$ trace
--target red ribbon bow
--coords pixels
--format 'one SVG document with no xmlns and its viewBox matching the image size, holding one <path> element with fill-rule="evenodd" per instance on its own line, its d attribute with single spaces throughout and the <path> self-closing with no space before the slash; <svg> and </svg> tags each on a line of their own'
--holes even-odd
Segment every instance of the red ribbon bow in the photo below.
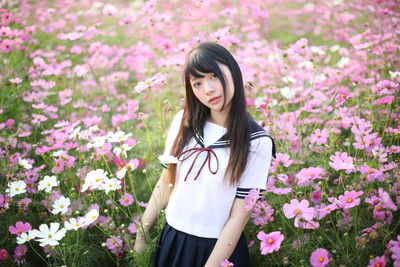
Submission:
<svg viewBox="0 0 400 267">
<path fill-rule="evenodd" d="M 185 182 L 187 178 L 193 167 L 195 162 L 200 154 L 205 151 L 207 152 L 207 155 L 196 176 L 194 179 L 195 180 L 197 179 L 202 169 L 208 160 L 208 166 L 209 170 L 212 174 L 216 174 L 218 170 L 219 166 L 218 158 L 217 157 L 215 153 L 211 148 L 198 147 L 196 148 L 192 148 L 182 152 L 178 157 L 178 159 L 182 162 L 190 157 L 194 154 L 197 153 L 185 178 L 184 180 Z M 215 171 L 211 171 L 211 156 L 212 154 L 215 158 L 217 162 L 217 166 Z M 180 158 L 185 154 L 187 154 L 182 159 Z"/>
</svg>

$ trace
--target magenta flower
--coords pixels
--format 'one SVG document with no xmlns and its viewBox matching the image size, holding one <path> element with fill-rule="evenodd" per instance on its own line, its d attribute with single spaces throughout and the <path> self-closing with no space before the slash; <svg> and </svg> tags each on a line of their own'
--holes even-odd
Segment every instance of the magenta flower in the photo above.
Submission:
<svg viewBox="0 0 400 267">
<path fill-rule="evenodd" d="M 346 172 L 350 172 L 353 170 L 354 170 L 353 158 L 349 156 L 348 156 L 346 152 L 335 152 L 335 155 L 331 155 L 330 158 L 331 162 L 329 162 L 329 165 L 337 171 L 342 170 L 346 170 Z"/>
<path fill-rule="evenodd" d="M 315 215 L 315 211 L 313 208 L 309 208 L 309 204 L 308 200 L 303 199 L 300 203 L 297 199 L 291 199 L 290 204 L 286 203 L 283 206 L 283 211 L 285 215 L 286 218 L 290 219 L 294 217 L 302 217 L 306 220 L 308 221 L 313 219 Z"/>
<path fill-rule="evenodd" d="M 363 191 L 359 191 L 357 192 L 354 190 L 350 191 L 352 192 L 346 191 L 345 190 L 344 195 L 339 196 L 338 199 L 337 204 L 338 204 L 340 208 L 347 209 L 357 206 L 360 204 L 360 200 L 361 199 L 357 198 L 363 194 Z"/>
<path fill-rule="evenodd" d="M 326 249 L 322 248 L 319 248 L 312 252 L 310 259 L 310 262 L 313 267 L 322 267 L 329 263 L 329 259 L 328 252 Z"/>
<path fill-rule="evenodd" d="M 15 227 L 13 226 L 9 226 L 9 230 L 11 234 L 17 234 L 15 235 L 19 236 L 23 233 L 28 232 L 32 229 L 31 225 L 27 222 L 28 223 L 24 223 L 20 221 L 18 221 Z"/>
<path fill-rule="evenodd" d="M 380 257 L 379 256 L 375 258 L 371 259 L 367 267 L 382 267 L 386 266 L 387 260 L 385 256 L 384 255 Z"/>
<path fill-rule="evenodd" d="M 248 194 L 244 199 L 245 203 L 246 201 L 246 205 L 245 207 L 246 211 L 250 211 L 254 206 L 259 198 L 260 190 L 255 188 L 254 188 L 250 190 Z"/>
<path fill-rule="evenodd" d="M 8 253 L 5 249 L 1 249 L 0 252 L 0 260 L 6 260 L 8 257 Z"/>
<path fill-rule="evenodd" d="M 284 239 L 284 235 L 279 231 L 275 231 L 268 234 L 266 234 L 262 231 L 258 233 L 257 238 L 262 241 L 261 242 L 260 246 L 261 254 L 264 255 L 271 253 L 274 251 L 278 251 L 280 248 L 281 244 Z"/>
</svg>

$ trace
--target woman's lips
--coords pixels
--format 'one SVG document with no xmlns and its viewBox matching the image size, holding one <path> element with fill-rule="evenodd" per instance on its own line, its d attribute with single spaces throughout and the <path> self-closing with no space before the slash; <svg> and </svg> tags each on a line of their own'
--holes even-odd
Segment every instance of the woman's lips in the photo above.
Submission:
<svg viewBox="0 0 400 267">
<path fill-rule="evenodd" d="M 219 101 L 221 97 L 214 97 L 210 99 L 209 101 L 210 102 L 208 103 L 215 104 L 218 102 L 219 102 Z"/>
</svg>

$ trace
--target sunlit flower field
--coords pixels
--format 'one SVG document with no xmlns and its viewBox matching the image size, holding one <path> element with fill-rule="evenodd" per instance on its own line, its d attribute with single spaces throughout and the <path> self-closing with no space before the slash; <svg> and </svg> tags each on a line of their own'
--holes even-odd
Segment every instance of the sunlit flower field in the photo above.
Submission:
<svg viewBox="0 0 400 267">
<path fill-rule="evenodd" d="M 254 189 L 246 200 L 252 215 L 245 230 L 253 266 L 400 266 L 400 170 L 399 166 L 400 140 L 400 2 L 396 0 L 335 0 L 331 1 L 279 0 L 122 1 L 23 0 L 0 3 L 0 266 L 151 266 L 152 253 L 164 221 L 163 213 L 150 234 L 150 243 L 145 252 L 138 254 L 133 250 L 136 231 L 141 231 L 140 218 L 162 170 L 158 157 L 162 154 L 169 124 L 183 103 L 182 71 L 185 55 L 195 43 L 205 41 L 217 42 L 229 49 L 240 64 L 245 84 L 248 109 L 253 118 L 275 139 L 278 156 L 273 160 L 263 198 Z M 226 259 L 220 266 L 233 266 Z"/>
</svg>

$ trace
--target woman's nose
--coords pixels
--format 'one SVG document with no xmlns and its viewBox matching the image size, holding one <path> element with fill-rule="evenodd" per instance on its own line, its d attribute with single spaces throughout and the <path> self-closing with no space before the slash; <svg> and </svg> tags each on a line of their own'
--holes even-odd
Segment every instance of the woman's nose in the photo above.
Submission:
<svg viewBox="0 0 400 267">
<path fill-rule="evenodd" d="M 206 94 L 210 94 L 214 92 L 214 87 L 212 83 L 208 81 L 206 81 L 204 85 L 205 92 Z"/>
</svg>

